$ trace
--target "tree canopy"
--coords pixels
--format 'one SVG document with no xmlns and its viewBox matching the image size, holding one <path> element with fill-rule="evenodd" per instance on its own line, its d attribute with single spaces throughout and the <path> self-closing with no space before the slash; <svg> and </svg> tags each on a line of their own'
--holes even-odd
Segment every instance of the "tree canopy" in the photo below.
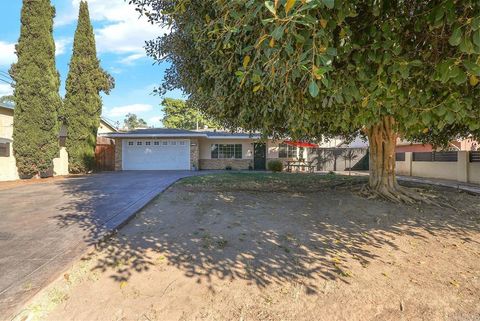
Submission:
<svg viewBox="0 0 480 321">
<path fill-rule="evenodd" d="M 161 90 L 181 88 L 189 95 L 189 99 L 209 114 L 214 115 L 226 126 L 257 130 L 272 136 L 288 135 L 295 138 L 314 139 L 324 135 L 351 135 L 361 131 L 369 137 L 371 152 L 370 186 L 389 196 L 397 188 L 394 173 L 395 159 L 394 154 L 397 135 L 406 137 L 444 142 L 459 134 L 478 134 L 480 127 L 479 91 L 480 63 L 480 2 L 473 0 L 411 1 L 365 0 L 277 0 L 273 1 L 243 0 L 220 1 L 170 0 L 130 0 L 153 21 L 171 28 L 172 32 L 149 42 L 147 52 L 158 61 L 170 61 L 172 66 L 167 72 Z"/>
<path fill-rule="evenodd" d="M 20 176 L 38 176 L 52 169 L 53 165 L 52 161 L 59 152 L 58 136 L 59 132 L 58 119 L 58 112 L 62 103 L 59 93 L 60 78 L 55 65 L 55 45 L 53 37 L 53 19 L 55 15 L 55 9 L 51 5 L 49 0 L 39 0 L 35 1 L 24 1 L 21 14 L 21 28 L 19 41 L 15 48 L 19 60 L 10 68 L 10 75 L 15 80 L 14 94 L 15 108 L 14 112 L 13 145 L 16 163 Z"/>
<path fill-rule="evenodd" d="M 4 96 L 1 96 L 0 99 L 0 103 L 9 104 L 14 104 L 14 96 L 12 95 L 8 95 Z"/>
<path fill-rule="evenodd" d="M 94 33 L 89 14 L 87 2 L 81 1 L 80 6 L 78 23 L 74 38 L 73 53 L 70 64 L 70 68 L 66 83 L 66 95 L 63 108 L 61 113 L 62 119 L 67 127 L 66 147 L 69 155 L 69 170 L 73 173 L 84 173 L 93 170 L 97 132 L 100 122 L 102 107 L 102 100 L 99 94 L 101 90 L 108 94 L 114 86 L 114 79 L 100 67 L 100 63 L 97 57 Z"/>
<path fill-rule="evenodd" d="M 165 115 L 162 121 L 164 126 L 168 128 L 176 128 L 193 130 L 198 129 L 202 129 L 206 127 L 211 128 L 216 128 L 219 126 L 214 122 L 203 115 L 202 112 L 187 102 L 181 99 L 165 98 L 161 104 L 164 108 L 163 109 Z"/>
<path fill-rule="evenodd" d="M 146 121 L 144 119 L 140 118 L 135 114 L 131 113 L 130 113 L 126 115 L 124 121 L 124 128 L 130 130 L 132 130 L 143 127 L 147 127 L 148 126 Z"/>
</svg>

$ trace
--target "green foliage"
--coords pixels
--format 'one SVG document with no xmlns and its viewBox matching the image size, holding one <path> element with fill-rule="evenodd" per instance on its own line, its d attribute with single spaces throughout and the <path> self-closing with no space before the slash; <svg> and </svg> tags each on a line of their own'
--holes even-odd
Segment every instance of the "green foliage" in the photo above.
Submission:
<svg viewBox="0 0 480 321">
<path fill-rule="evenodd" d="M 268 170 L 272 171 L 273 172 L 282 172 L 283 170 L 283 162 L 278 160 L 271 160 L 273 161 L 269 161 L 267 165 Z"/>
<path fill-rule="evenodd" d="M 20 176 L 29 177 L 42 174 L 53 167 L 53 160 L 59 152 L 58 136 L 59 130 L 57 113 L 61 106 L 61 99 L 58 93 L 60 82 L 59 75 L 55 66 L 55 45 L 52 33 L 55 10 L 51 5 L 49 0 L 38 0 L 36 1 L 24 1 L 21 14 L 21 29 L 19 41 L 16 50 L 18 61 L 10 68 L 10 74 L 15 82 L 14 96 L 15 104 L 13 138 L 13 145 L 17 166 Z"/>
<path fill-rule="evenodd" d="M 196 106 L 219 119 L 225 127 L 259 130 L 266 134 L 313 138 L 323 135 L 349 135 L 377 124 L 387 116 L 393 116 L 396 131 L 406 137 L 418 137 L 428 132 L 426 139 L 433 138 L 444 142 L 458 134 L 451 128 L 466 128 L 469 133 L 477 134 L 480 127 L 479 96 L 480 48 L 479 44 L 480 16 L 480 2 L 476 0 L 414 1 L 368 1 L 358 0 L 344 1 L 322 0 L 300 1 L 267 1 L 243 0 L 221 1 L 207 0 L 200 3 L 191 0 L 131 0 L 154 22 L 171 27 L 172 33 L 148 43 L 147 52 L 158 61 L 169 60 L 173 66 L 167 71 L 162 89 L 182 88 Z"/>
<path fill-rule="evenodd" d="M 198 129 L 202 129 L 205 127 L 212 128 L 216 128 L 218 125 L 214 121 L 210 120 L 203 115 L 200 111 L 190 104 L 180 99 L 165 98 L 162 102 L 163 110 L 165 115 L 163 119 L 163 123 L 164 127 L 169 128 L 176 128 L 192 130 Z"/>
<path fill-rule="evenodd" d="M 67 127 L 66 147 L 69 155 L 69 170 L 73 173 L 85 173 L 93 169 L 97 132 L 100 122 L 102 107 L 102 101 L 99 94 L 101 90 L 107 93 L 114 87 L 114 79 L 103 70 L 97 57 L 94 33 L 90 20 L 88 6 L 83 0 L 80 4 L 79 18 L 74 40 L 73 53 L 70 64 L 70 68 L 66 84 L 66 95 L 61 115 Z"/>
<path fill-rule="evenodd" d="M 147 127 L 147 122 L 141 118 L 139 119 L 137 115 L 135 114 L 130 113 L 128 114 L 127 114 L 124 120 L 124 127 L 129 130 L 133 130 L 137 128 L 146 127 Z"/>
<path fill-rule="evenodd" d="M 7 95 L 5 96 L 1 96 L 0 99 L 0 103 L 8 104 L 13 105 L 14 103 L 14 96 L 12 95 Z"/>
</svg>

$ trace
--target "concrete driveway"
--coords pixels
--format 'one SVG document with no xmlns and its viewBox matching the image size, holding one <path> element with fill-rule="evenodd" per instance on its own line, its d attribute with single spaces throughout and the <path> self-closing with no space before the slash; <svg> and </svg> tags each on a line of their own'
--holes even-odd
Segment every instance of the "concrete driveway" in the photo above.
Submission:
<svg viewBox="0 0 480 321">
<path fill-rule="evenodd" d="M 180 178 L 197 174 L 196 172 L 178 171 L 136 171 L 95 174 L 88 176 L 23 186 L 0 191 L 0 320 L 8 319 L 31 297 L 71 265 L 88 247 L 96 242 L 102 235 L 123 223 L 153 198 Z"/>
</svg>

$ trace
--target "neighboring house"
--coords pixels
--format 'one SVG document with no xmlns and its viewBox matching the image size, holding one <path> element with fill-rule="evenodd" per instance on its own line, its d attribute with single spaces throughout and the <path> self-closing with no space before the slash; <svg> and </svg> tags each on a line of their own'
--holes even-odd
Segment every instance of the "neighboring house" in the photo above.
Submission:
<svg viewBox="0 0 480 321">
<path fill-rule="evenodd" d="M 13 156 L 12 140 L 13 132 L 13 107 L 2 103 L 0 103 L 0 181 L 11 180 L 18 179 L 18 174 L 16 168 L 15 159 Z"/>
<path fill-rule="evenodd" d="M 398 138 L 397 140 L 396 153 L 411 152 L 431 152 L 435 150 L 432 145 L 428 144 L 424 144 L 416 142 L 412 142 Z M 478 148 L 478 142 L 472 139 L 469 138 L 456 140 L 450 142 L 448 147 L 443 150 L 460 151 L 476 151 Z"/>
<path fill-rule="evenodd" d="M 367 140 L 359 136 L 351 141 L 347 141 L 344 139 L 339 137 L 323 141 L 319 146 L 318 153 L 325 155 L 325 156 L 331 160 L 320 166 L 323 171 L 344 171 L 349 169 L 351 163 L 352 169 L 359 170 L 368 170 L 368 153 L 369 145 Z M 344 156 L 348 153 L 352 153 L 349 155 L 353 155 L 353 159 L 349 160 Z"/>
<path fill-rule="evenodd" d="M 0 103 L 0 181 L 6 181 L 19 179 L 16 163 L 13 150 L 13 130 L 14 106 Z M 53 171 L 52 175 L 56 176 L 63 175 L 68 175 L 68 154 L 64 145 L 64 140 L 66 133 L 65 128 L 62 128 L 59 134 L 60 149 L 59 152 L 58 157 L 53 160 Z M 102 119 L 101 124 L 99 129 L 99 133 L 103 133 L 116 132 L 116 128 L 107 121 Z M 107 141 L 111 143 L 108 139 Z"/>
<path fill-rule="evenodd" d="M 301 143 L 285 141 L 261 140 L 259 135 L 251 135 L 247 133 L 236 133 L 213 131 L 195 131 L 176 129 L 164 129 L 144 129 L 121 133 L 105 134 L 101 136 L 115 139 L 115 170 L 211 170 L 231 168 L 237 170 L 265 170 L 268 161 L 278 159 L 285 161 L 300 158 L 308 159 L 312 149 L 301 147 Z"/>
</svg>

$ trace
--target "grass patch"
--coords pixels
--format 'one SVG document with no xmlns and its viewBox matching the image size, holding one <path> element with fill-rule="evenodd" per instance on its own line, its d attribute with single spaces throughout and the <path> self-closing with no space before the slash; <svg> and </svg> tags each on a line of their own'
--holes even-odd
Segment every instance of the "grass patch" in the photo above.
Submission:
<svg viewBox="0 0 480 321">
<path fill-rule="evenodd" d="M 236 190 L 249 191 L 296 191 L 303 192 L 314 191 L 328 187 L 335 187 L 339 185 L 351 185 L 360 182 L 364 182 L 366 179 L 362 177 L 355 177 L 331 174 L 284 173 L 272 173 L 240 172 L 233 172 L 229 173 L 223 173 L 189 177 L 184 179 L 177 183 L 180 186 L 195 190 L 198 189 L 209 191 L 223 191 L 227 190 L 231 191 Z"/>
</svg>

